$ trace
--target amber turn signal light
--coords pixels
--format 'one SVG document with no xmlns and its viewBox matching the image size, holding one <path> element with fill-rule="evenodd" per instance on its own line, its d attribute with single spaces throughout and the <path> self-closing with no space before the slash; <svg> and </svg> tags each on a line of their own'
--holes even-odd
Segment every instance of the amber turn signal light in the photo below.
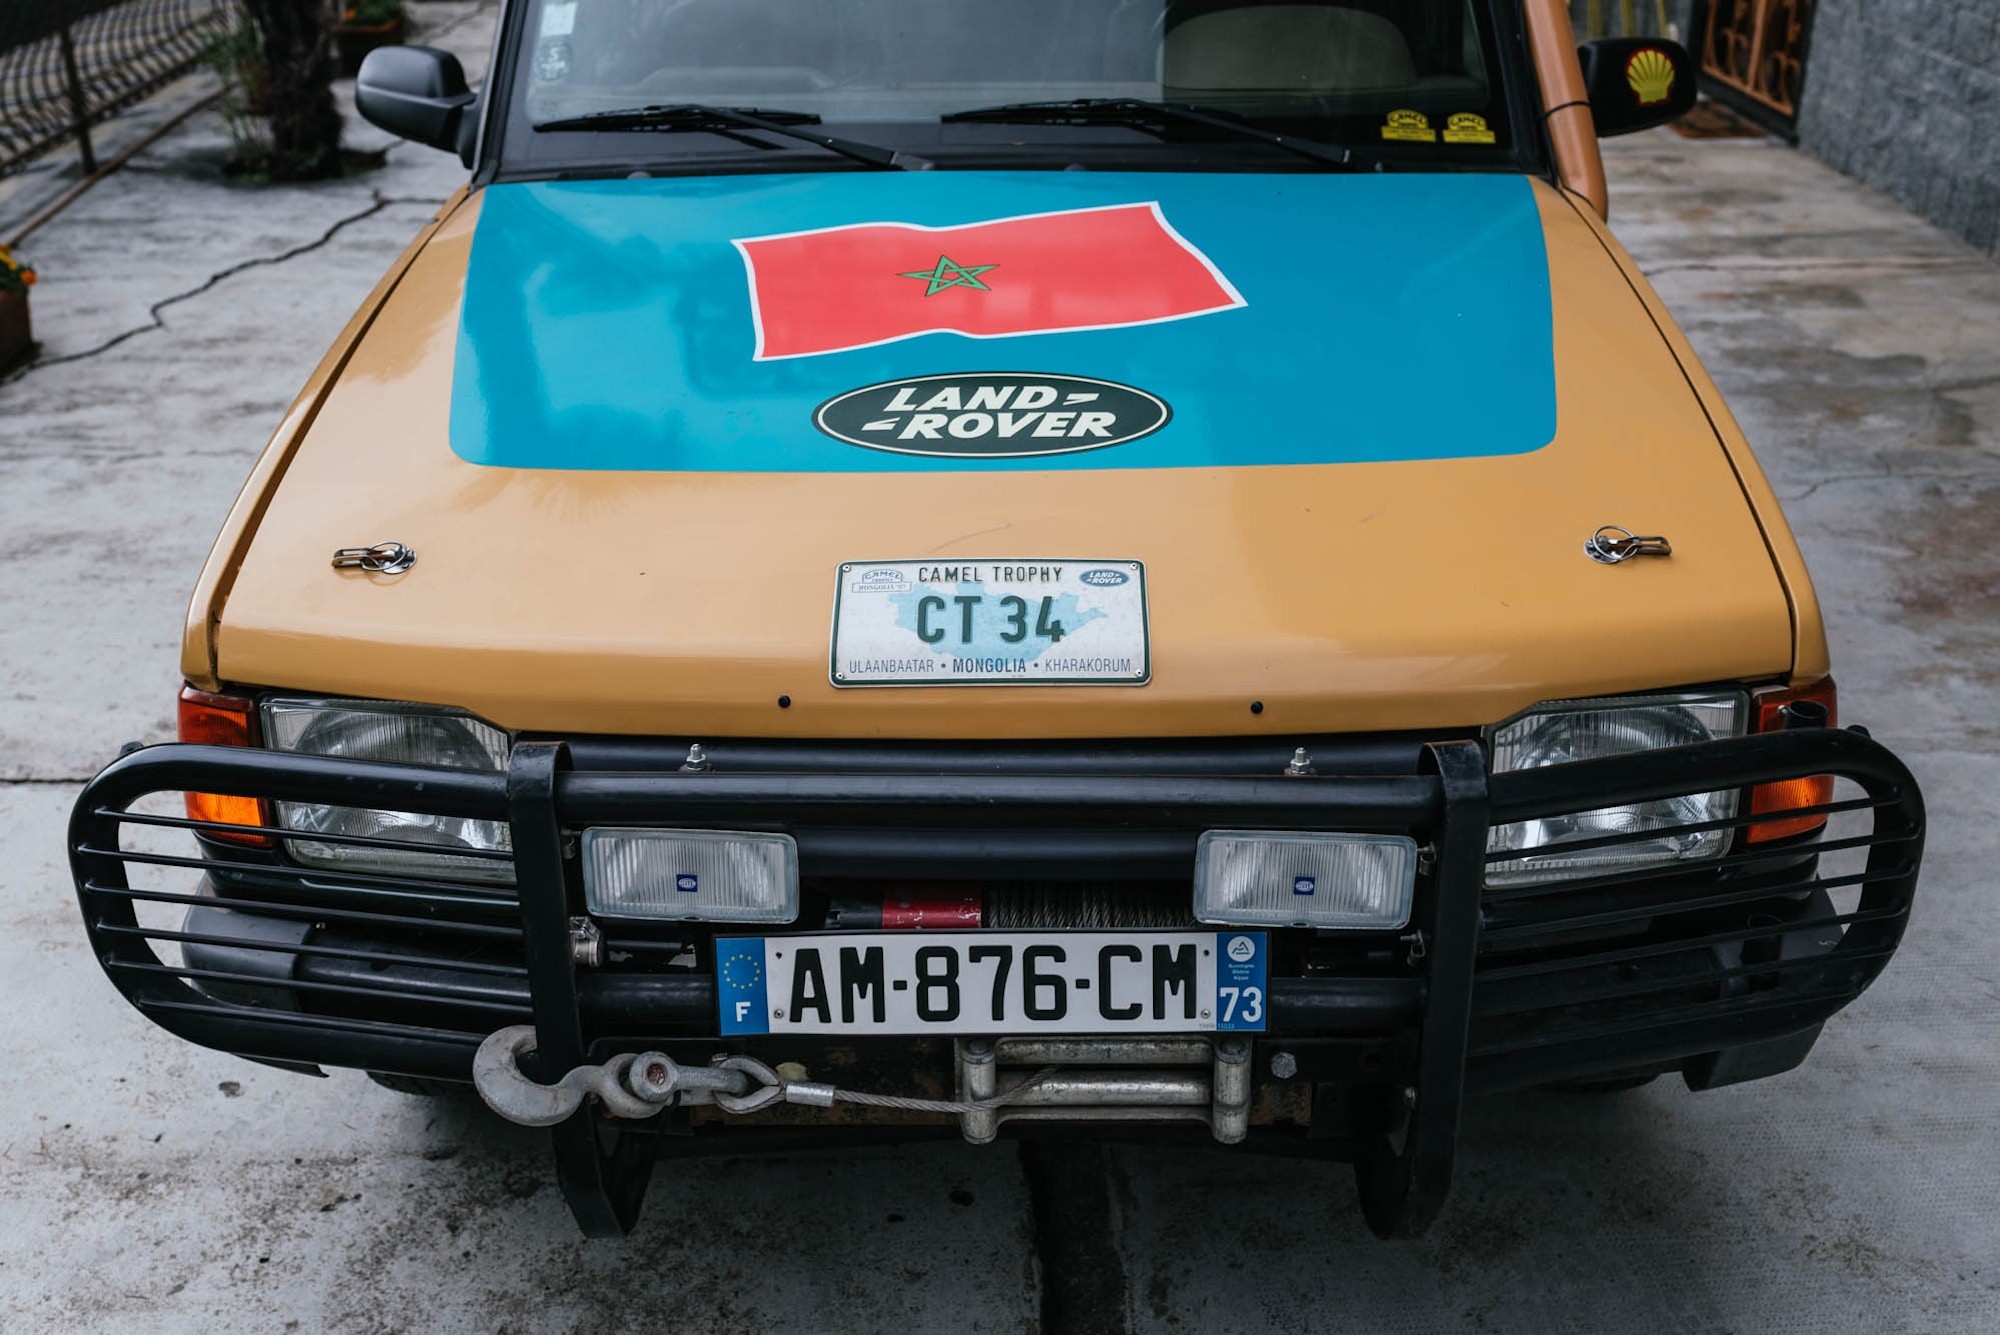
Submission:
<svg viewBox="0 0 2000 1335">
<path fill-rule="evenodd" d="M 184 743 L 245 747 L 254 745 L 254 703 L 246 698 L 207 693 L 185 685 L 178 701 L 178 737 Z M 223 825 L 266 827 L 266 806 L 261 799 L 210 793 L 187 792 L 185 798 L 187 815 L 192 820 Z M 271 847 L 272 839 L 264 833 L 233 833 L 209 829 L 199 832 L 206 837 L 254 847 Z"/>
<path fill-rule="evenodd" d="M 1833 679 L 1827 678 L 1800 689 L 1781 688 L 1757 693 L 1752 696 L 1755 732 L 1764 733 L 1805 726 L 1837 727 L 1837 690 Z M 1761 784 L 1751 789 L 1749 812 L 1754 817 L 1825 806 L 1833 799 L 1834 779 L 1828 774 Z M 1763 843 L 1816 832 L 1825 826 L 1828 817 L 1822 813 L 1787 819 L 1765 819 L 1749 825 L 1743 834 L 1747 843 Z"/>
</svg>

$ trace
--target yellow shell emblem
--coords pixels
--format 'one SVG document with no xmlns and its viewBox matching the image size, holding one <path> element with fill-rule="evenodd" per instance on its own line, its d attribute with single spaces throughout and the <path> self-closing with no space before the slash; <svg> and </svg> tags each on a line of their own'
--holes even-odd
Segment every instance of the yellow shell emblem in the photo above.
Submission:
<svg viewBox="0 0 2000 1335">
<path fill-rule="evenodd" d="M 1671 96 L 1676 78 L 1675 64 L 1664 52 L 1656 48 L 1646 48 L 1634 54 L 1626 65 L 1626 78 L 1640 105 L 1651 105 L 1666 101 Z"/>
</svg>

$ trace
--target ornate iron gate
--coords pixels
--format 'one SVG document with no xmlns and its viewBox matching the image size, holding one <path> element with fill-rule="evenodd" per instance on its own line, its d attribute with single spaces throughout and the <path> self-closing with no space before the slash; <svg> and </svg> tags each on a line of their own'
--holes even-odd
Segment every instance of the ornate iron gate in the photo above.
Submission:
<svg viewBox="0 0 2000 1335">
<path fill-rule="evenodd" d="M 1613 36 L 1640 36 L 1667 37 L 1671 31 L 1668 0 L 1580 0 L 1570 0 L 1573 26 L 1580 41 Z"/>
<path fill-rule="evenodd" d="M 1796 118 L 1814 0 L 1711 0 L 1700 52 L 1703 73 L 1710 79 L 1789 122 Z"/>
<path fill-rule="evenodd" d="M 87 171 L 95 168 L 88 128 L 196 65 L 219 34 L 231 0 L 0 0 L 0 175 L 16 169 L 33 156 L 74 135 Z"/>
</svg>

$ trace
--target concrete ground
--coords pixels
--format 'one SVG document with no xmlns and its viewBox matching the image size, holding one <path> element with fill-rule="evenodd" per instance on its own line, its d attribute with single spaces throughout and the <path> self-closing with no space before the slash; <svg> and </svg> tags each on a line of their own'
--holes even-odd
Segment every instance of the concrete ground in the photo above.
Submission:
<svg viewBox="0 0 2000 1335">
<path fill-rule="evenodd" d="M 184 596 L 231 495 L 295 388 L 397 249 L 462 175 L 450 157 L 398 146 L 379 173 L 321 186 L 251 190 L 222 180 L 219 125 L 199 116 L 36 235 L 42 364 L 0 386 L 0 661 L 0 997 L 0 1329 L 52 1331 L 1035 1330 L 1047 1275 L 1092 1288 L 1106 1327 L 1135 1330 L 1980 1330 L 2000 1329 L 2000 952 L 1987 876 L 2000 840 L 2000 549 L 1983 526 L 2000 502 L 2000 266 L 1806 158 L 1766 142 L 1687 142 L 1662 131 L 1610 146 L 1617 223 L 1722 383 L 1785 497 L 1827 603 L 1846 712 L 1908 757 L 1926 784 L 1936 825 L 1915 924 L 1884 980 L 1832 1023 L 1806 1068 L 1771 1081 L 1696 1096 L 1667 1081 L 1618 1098 L 1521 1095 L 1474 1104 L 1447 1213 L 1422 1243 L 1381 1245 L 1360 1224 L 1346 1170 L 1210 1154 L 1116 1149 L 1076 1180 L 1026 1172 L 1015 1151 L 948 1146 L 677 1167 L 657 1183 L 642 1227 L 624 1243 L 579 1240 L 556 1193 L 540 1134 L 376 1088 L 351 1072 L 314 1082 L 190 1047 L 155 1029 L 117 998 L 86 952 L 64 869 L 61 828 L 78 783 L 127 739 L 167 739 Z M 425 3 L 426 20 L 475 65 L 485 49 L 481 4 Z M 1069 1251 L 1092 1198 L 1110 1202 L 1097 1248 Z"/>
</svg>

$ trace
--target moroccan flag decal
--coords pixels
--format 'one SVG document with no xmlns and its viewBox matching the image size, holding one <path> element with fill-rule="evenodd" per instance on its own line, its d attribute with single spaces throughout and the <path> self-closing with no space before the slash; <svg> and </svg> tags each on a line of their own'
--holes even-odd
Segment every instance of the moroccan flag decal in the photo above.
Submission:
<svg viewBox="0 0 2000 1335">
<path fill-rule="evenodd" d="M 806 356 L 879 345 L 927 333 L 949 332 L 977 338 L 1114 328 L 1181 319 L 1241 307 L 1245 301 L 1211 261 L 1170 226 L 1156 203 L 1135 203 L 1013 217 L 943 228 L 894 223 L 870 223 L 735 240 L 748 270 L 758 360 Z"/>
</svg>

